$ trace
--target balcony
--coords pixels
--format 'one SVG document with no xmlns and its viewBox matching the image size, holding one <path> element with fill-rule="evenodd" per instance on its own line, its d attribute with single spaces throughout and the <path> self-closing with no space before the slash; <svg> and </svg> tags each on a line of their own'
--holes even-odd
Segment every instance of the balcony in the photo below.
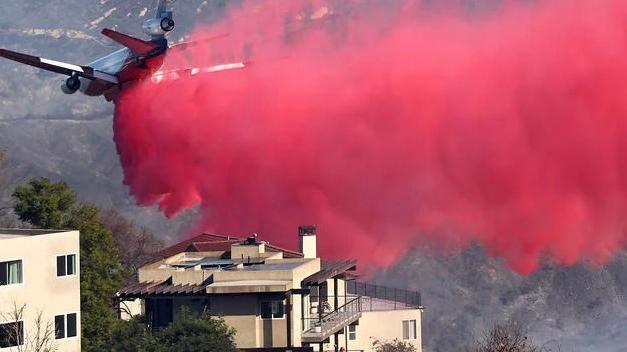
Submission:
<svg viewBox="0 0 627 352">
<path fill-rule="evenodd" d="M 362 311 L 380 311 L 410 309 L 423 309 L 420 292 L 382 286 L 361 282 L 353 281 L 349 281 L 346 286 L 348 294 L 354 296 L 362 298 Z"/>
</svg>

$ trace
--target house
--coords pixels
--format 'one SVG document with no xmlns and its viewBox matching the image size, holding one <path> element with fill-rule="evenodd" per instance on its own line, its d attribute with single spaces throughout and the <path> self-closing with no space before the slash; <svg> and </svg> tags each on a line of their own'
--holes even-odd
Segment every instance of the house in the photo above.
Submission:
<svg viewBox="0 0 627 352">
<path fill-rule="evenodd" d="M 0 230 L 0 351 L 32 350 L 32 345 L 47 335 L 51 343 L 60 351 L 81 351 L 80 325 L 79 231 L 22 230 Z"/>
<path fill-rule="evenodd" d="M 223 317 L 228 324 L 236 329 L 236 343 L 239 349 L 251 351 L 339 351 L 342 347 L 348 351 L 371 351 L 373 339 L 389 341 L 396 339 L 411 343 L 421 352 L 421 319 L 422 309 L 419 293 L 367 284 L 357 281 L 355 260 L 323 261 L 316 255 L 316 227 L 302 225 L 299 229 L 299 252 L 290 251 L 260 240 L 255 235 L 245 239 L 213 234 L 202 234 L 174 245 L 163 250 L 161 259 L 139 269 L 139 282 L 126 287 L 119 292 L 120 304 L 133 314 L 144 313 L 153 328 L 164 327 L 176 319 L 183 306 L 198 312 L 204 311 Z M 141 310 L 134 304 L 138 299 L 141 304 Z"/>
</svg>

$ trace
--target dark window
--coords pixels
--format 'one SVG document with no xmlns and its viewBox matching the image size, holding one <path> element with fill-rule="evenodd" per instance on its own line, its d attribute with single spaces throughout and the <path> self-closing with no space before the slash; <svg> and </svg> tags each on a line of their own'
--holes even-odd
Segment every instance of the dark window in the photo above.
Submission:
<svg viewBox="0 0 627 352">
<path fill-rule="evenodd" d="M 21 259 L 14 261 L 0 262 L 0 285 L 5 285 L 18 284 L 23 282 L 22 263 Z"/>
<path fill-rule="evenodd" d="M 279 319 L 283 318 L 285 313 L 284 310 L 284 305 L 283 301 L 267 301 L 261 303 L 261 319 Z"/>
<path fill-rule="evenodd" d="M 65 315 L 59 315 L 55 316 L 55 339 L 61 339 L 65 338 Z"/>
<path fill-rule="evenodd" d="M 77 337 L 77 314 L 75 313 L 64 315 L 59 315 L 55 316 L 54 320 L 55 326 L 55 339 L 61 339 L 73 337 Z"/>
<path fill-rule="evenodd" d="M 23 345 L 23 321 L 10 323 L 0 324 L 0 348 L 12 347 L 17 346 Z"/>
<path fill-rule="evenodd" d="M 76 337 L 77 335 L 77 313 L 67 314 L 67 337 Z"/>
<path fill-rule="evenodd" d="M 74 254 L 69 255 L 57 256 L 57 276 L 59 277 L 75 275 L 76 273 L 76 255 Z"/>
<path fill-rule="evenodd" d="M 57 256 L 57 275 L 58 277 L 65 276 L 66 274 L 66 263 L 65 256 Z"/>
</svg>

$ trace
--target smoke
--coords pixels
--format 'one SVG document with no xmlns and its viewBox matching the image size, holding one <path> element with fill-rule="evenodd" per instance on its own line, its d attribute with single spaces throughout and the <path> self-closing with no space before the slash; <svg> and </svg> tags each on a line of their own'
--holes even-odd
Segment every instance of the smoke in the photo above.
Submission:
<svg viewBox="0 0 627 352">
<path fill-rule="evenodd" d="M 316 223 L 319 229 L 319 250 L 327 257 L 356 257 L 363 264 L 379 266 L 395 263 L 410 247 L 427 243 L 458 248 L 479 240 L 490 252 L 521 273 L 533 272 L 544 257 L 568 265 L 584 260 L 602 264 L 627 243 L 624 220 L 627 208 L 627 5 L 622 1 L 561 0 L 530 2 L 506 2 L 487 12 L 459 7 L 374 1 L 356 2 L 288 1 L 248 2 L 230 9 L 230 15 L 219 23 L 197 29 L 191 39 L 200 39 L 227 32 L 230 36 L 168 55 L 165 67 L 201 67 L 243 60 L 252 63 L 247 68 L 155 82 L 148 80 L 126 89 L 116 104 L 115 137 L 129 190 L 141 205 L 157 204 L 168 217 L 197 206 L 201 212 L 192 229 L 241 234 L 257 232 L 275 244 L 294 246 L 297 224 Z"/>
</svg>

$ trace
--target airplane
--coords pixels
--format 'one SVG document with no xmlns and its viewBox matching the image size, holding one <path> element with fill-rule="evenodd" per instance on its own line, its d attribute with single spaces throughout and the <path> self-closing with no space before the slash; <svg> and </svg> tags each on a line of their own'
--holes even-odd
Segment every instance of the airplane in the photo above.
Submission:
<svg viewBox="0 0 627 352">
<path fill-rule="evenodd" d="M 69 76 L 61 85 L 61 90 L 66 94 L 73 94 L 79 91 L 88 96 L 104 96 L 107 101 L 112 101 L 127 83 L 148 78 L 158 82 L 166 77 L 178 78 L 182 72 L 192 75 L 202 72 L 209 73 L 247 67 L 245 62 L 234 62 L 203 68 L 186 68 L 178 70 L 162 71 L 161 67 L 168 50 L 177 49 L 183 49 L 195 42 L 186 42 L 170 46 L 165 35 L 174 29 L 173 11 L 168 10 L 170 0 L 158 0 L 155 17 L 145 21 L 142 26 L 144 33 L 150 36 L 151 40 L 144 40 L 127 35 L 108 28 L 103 29 L 101 33 L 125 47 L 96 60 L 85 66 L 72 64 L 16 52 L 0 48 L 0 56 L 20 63 L 36 67 L 45 70 Z"/>
</svg>

